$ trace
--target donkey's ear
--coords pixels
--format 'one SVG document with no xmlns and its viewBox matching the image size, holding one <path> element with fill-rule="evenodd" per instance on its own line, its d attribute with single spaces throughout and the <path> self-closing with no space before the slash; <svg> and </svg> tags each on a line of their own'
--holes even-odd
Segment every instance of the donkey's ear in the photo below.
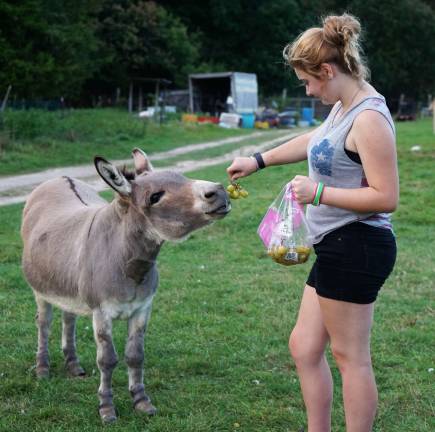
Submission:
<svg viewBox="0 0 435 432">
<path fill-rule="evenodd" d="M 106 160 L 99 156 L 94 157 L 94 163 L 98 173 L 107 184 L 113 189 L 120 194 L 124 196 L 130 196 L 131 192 L 131 186 L 128 180 L 124 176 L 116 167 Z"/>
<path fill-rule="evenodd" d="M 134 148 L 132 152 L 132 155 L 134 159 L 134 164 L 136 172 L 139 175 L 147 171 L 152 171 L 153 167 L 148 157 L 145 152 L 138 148 Z"/>
</svg>

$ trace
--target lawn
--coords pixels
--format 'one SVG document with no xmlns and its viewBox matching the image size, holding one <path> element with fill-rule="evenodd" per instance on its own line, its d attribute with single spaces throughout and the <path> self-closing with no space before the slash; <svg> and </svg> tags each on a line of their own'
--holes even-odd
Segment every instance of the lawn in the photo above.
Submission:
<svg viewBox="0 0 435 432">
<path fill-rule="evenodd" d="M 185 432 L 233 431 L 260 432 L 277 431 L 298 432 L 305 423 L 304 410 L 294 365 L 288 353 L 287 344 L 288 335 L 295 321 L 302 290 L 312 259 L 307 264 L 294 267 L 281 267 L 266 256 L 255 231 L 267 207 L 284 183 L 299 173 L 306 173 L 306 163 L 291 166 L 273 167 L 244 179 L 241 184 L 251 193 L 247 199 L 236 201 L 229 216 L 214 225 L 196 233 L 183 243 L 163 245 L 159 261 L 161 279 L 146 340 L 145 384 L 160 413 L 149 420 L 133 413 L 127 387 L 126 365 L 122 359 L 126 332 L 125 323 L 115 322 L 114 335 L 120 361 L 114 375 L 113 386 L 120 420 L 109 429 L 115 431 Z M 394 272 L 382 290 L 377 301 L 372 339 L 373 360 L 380 397 L 379 409 L 374 432 L 429 432 L 434 430 L 434 364 L 435 266 L 432 250 L 435 239 L 435 207 L 434 180 L 435 140 L 429 120 L 420 122 L 398 124 L 398 148 L 401 182 L 401 201 L 393 220 L 398 241 L 398 259 Z M 103 431 L 97 411 L 96 392 L 99 382 L 91 322 L 87 317 L 78 320 L 78 352 L 89 377 L 81 380 L 68 379 L 63 368 L 63 358 L 60 346 L 60 317 L 58 311 L 53 322 L 51 343 L 52 378 L 47 381 L 37 381 L 33 374 L 34 355 L 36 347 L 35 308 L 32 294 L 22 277 L 20 266 L 21 242 L 19 236 L 21 205 L 0 207 L 0 431 Z M 344 431 L 339 374 L 333 365 L 335 388 L 333 431 Z M 188 174 L 192 177 L 227 183 L 224 165 Z M 410 151 L 413 145 L 421 145 L 421 152 Z"/>
<path fill-rule="evenodd" d="M 252 133 L 250 129 L 224 129 L 214 125 L 185 123 L 173 118 L 162 124 L 132 116 L 123 110 L 109 109 L 82 109 L 50 112 L 40 110 L 16 111 L 7 110 L 4 115 L 3 131 L 0 128 L 0 176 L 37 171 L 47 168 L 91 163 L 95 154 L 100 154 L 112 159 L 126 159 L 134 147 L 140 147 L 148 153 L 167 150 L 185 145 Z"/>
</svg>

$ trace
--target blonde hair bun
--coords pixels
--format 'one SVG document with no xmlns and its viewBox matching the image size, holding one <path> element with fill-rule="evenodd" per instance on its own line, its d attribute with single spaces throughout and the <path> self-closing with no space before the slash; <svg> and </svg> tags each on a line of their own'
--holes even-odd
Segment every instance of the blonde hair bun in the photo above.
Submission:
<svg viewBox="0 0 435 432">
<path fill-rule="evenodd" d="M 357 41 L 361 32 L 361 26 L 358 20 L 353 16 L 345 13 L 344 15 L 338 16 L 331 15 L 323 18 L 323 32 L 325 41 L 332 45 L 341 46 L 345 46 L 353 41 Z"/>
</svg>

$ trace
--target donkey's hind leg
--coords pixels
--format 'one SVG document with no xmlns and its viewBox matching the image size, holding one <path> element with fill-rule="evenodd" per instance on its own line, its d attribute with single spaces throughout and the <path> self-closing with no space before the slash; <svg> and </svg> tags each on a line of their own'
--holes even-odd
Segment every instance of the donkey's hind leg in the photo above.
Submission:
<svg viewBox="0 0 435 432">
<path fill-rule="evenodd" d="M 74 377 L 81 377 L 85 376 L 85 372 L 83 368 L 79 365 L 79 360 L 76 354 L 76 345 L 75 341 L 76 325 L 76 315 L 72 313 L 64 311 L 62 317 L 62 348 L 65 358 L 65 365 L 70 375 Z"/>
<path fill-rule="evenodd" d="M 52 306 L 47 302 L 37 297 L 35 297 L 37 308 L 36 320 L 38 329 L 38 348 L 36 358 L 36 374 L 38 378 L 49 378 L 49 359 L 48 342 L 52 317 Z"/>
</svg>

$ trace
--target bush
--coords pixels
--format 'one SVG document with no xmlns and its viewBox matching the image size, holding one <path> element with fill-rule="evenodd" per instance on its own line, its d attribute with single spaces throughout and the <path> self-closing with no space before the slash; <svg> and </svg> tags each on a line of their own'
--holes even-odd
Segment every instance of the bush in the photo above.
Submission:
<svg viewBox="0 0 435 432">
<path fill-rule="evenodd" d="M 60 110 L 55 112 L 35 109 L 21 111 L 9 110 L 5 111 L 5 127 L 10 133 L 12 140 L 30 140 L 43 138 L 61 140 L 72 142 L 81 141 L 93 141 L 102 135 L 114 137 L 121 135 L 131 138 L 139 138 L 144 136 L 146 128 L 145 122 L 121 110 L 111 109 Z"/>
</svg>

